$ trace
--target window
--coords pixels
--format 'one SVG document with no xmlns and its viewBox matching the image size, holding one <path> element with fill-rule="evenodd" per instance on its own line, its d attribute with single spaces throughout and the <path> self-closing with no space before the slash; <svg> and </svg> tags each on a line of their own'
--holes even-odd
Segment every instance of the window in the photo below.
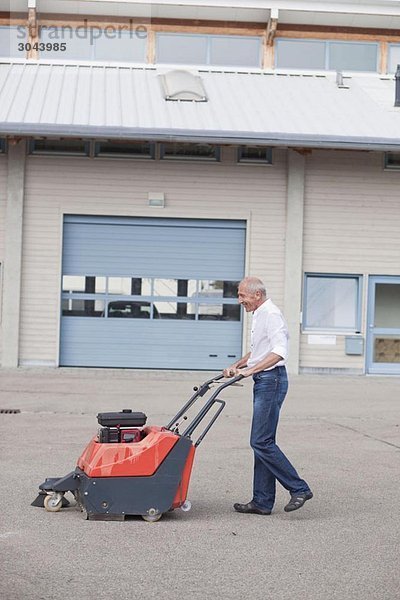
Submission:
<svg viewBox="0 0 400 600">
<path fill-rule="evenodd" d="M 311 330 L 359 332 L 361 325 L 361 297 L 362 275 L 306 274 L 305 278 L 303 308 L 303 329 Z"/>
<path fill-rule="evenodd" d="M 30 142 L 30 154 L 49 154 L 72 155 L 82 156 L 89 155 L 90 147 L 90 142 L 85 142 L 84 140 L 64 139 L 37 139 Z"/>
<path fill-rule="evenodd" d="M 129 32 L 114 31 L 114 36 L 109 34 L 108 27 L 94 42 L 94 59 L 99 61 L 103 60 L 112 61 L 146 63 L 147 41 L 147 34 L 144 32 L 140 35 L 133 31 Z"/>
<path fill-rule="evenodd" d="M 255 146 L 242 146 L 238 148 L 238 154 L 237 161 L 243 163 L 261 163 L 272 164 L 272 148 L 267 147 Z"/>
<path fill-rule="evenodd" d="M 47 59 L 70 60 L 72 59 L 83 60 L 91 60 L 93 57 L 93 42 L 88 35 L 90 31 L 84 28 L 77 30 L 69 26 L 59 27 L 41 27 L 39 34 L 39 42 L 45 45 L 45 49 L 40 50 L 40 59 Z M 62 52 L 56 45 L 65 44 L 65 48 Z"/>
<path fill-rule="evenodd" d="M 326 45 L 324 41 L 298 40 L 292 40 L 276 39 L 276 67 L 281 68 L 290 68 L 307 69 L 324 70 L 326 67 L 325 63 Z"/>
<path fill-rule="evenodd" d="M 384 167 L 387 169 L 400 170 L 400 153 L 390 152 L 386 152 L 385 155 L 384 163 Z"/>
<path fill-rule="evenodd" d="M 84 294 L 105 293 L 106 289 L 106 277 L 78 276 L 68 276 L 64 275 L 62 283 L 62 291 L 71 294 Z"/>
<path fill-rule="evenodd" d="M 202 160 L 220 161 L 220 152 L 219 147 L 208 144 L 196 144 L 174 143 L 167 144 L 162 144 L 160 148 L 160 159 L 179 159 Z"/>
<path fill-rule="evenodd" d="M 262 46 L 260 37 L 187 34 L 159 33 L 157 37 L 156 52 L 156 62 L 166 64 L 207 65 L 241 67 L 260 67 Z"/>
<path fill-rule="evenodd" d="M 351 71 L 365 71 L 372 72 L 377 71 L 378 45 L 374 43 L 344 42 L 332 42 L 328 42 L 328 69 L 338 71 L 344 70 Z"/>
<path fill-rule="evenodd" d="M 3 153 L 5 153 L 6 149 L 6 140 L 4 138 L 0 138 L 0 154 Z"/>
<path fill-rule="evenodd" d="M 152 306 L 150 302 L 138 301 L 114 301 L 108 303 L 107 316 L 109 318 L 143 318 L 150 319 L 152 315 Z M 158 311 L 153 307 L 153 318 L 158 318 Z"/>
<path fill-rule="evenodd" d="M 156 40 L 156 62 L 168 64 L 195 64 L 204 65 L 208 64 L 207 37 L 205 36 L 170 34 L 158 34 Z"/>
<path fill-rule="evenodd" d="M 131 158 L 137 158 L 152 159 L 155 155 L 155 145 L 148 142 L 122 141 L 100 141 L 95 144 L 95 156 L 100 157 Z"/>
<path fill-rule="evenodd" d="M 0 57 L 7 57 L 5 58 L 13 57 L 26 58 L 26 53 L 25 44 L 27 40 L 27 31 L 25 27 L 21 25 L 22 26 L 0 26 Z"/>
<path fill-rule="evenodd" d="M 388 47 L 388 72 L 390 73 L 394 73 L 397 71 L 397 67 L 400 63 L 400 44 L 389 44 Z"/>
<path fill-rule="evenodd" d="M 62 312 L 63 316 L 88 317 L 104 317 L 104 312 L 105 306 L 103 301 L 95 300 L 89 300 L 69 298 L 62 298 Z"/>
<path fill-rule="evenodd" d="M 209 36 L 210 55 L 209 64 L 219 66 L 261 67 L 261 42 L 260 38 L 224 36 Z"/>
<path fill-rule="evenodd" d="M 200 304 L 199 307 L 198 315 L 199 320 L 211 320 L 240 321 L 240 305 L 222 304 Z"/>
<path fill-rule="evenodd" d="M 74 30 L 71 26 L 51 27 L 40 27 L 40 42 L 46 46 L 40 53 L 40 58 L 46 59 L 89 60 L 129 62 L 137 62 L 142 63 L 146 62 L 147 34 L 145 30 L 136 30 L 126 31 L 122 27 L 108 26 L 104 29 L 97 27 L 89 28 L 79 27 Z M 65 43 L 64 51 L 60 51 L 55 45 Z"/>
<path fill-rule="evenodd" d="M 372 72 L 377 71 L 378 59 L 378 44 L 371 42 L 354 42 L 292 39 L 277 39 L 276 44 L 276 68 L 285 68 L 323 70 Z"/>
<path fill-rule="evenodd" d="M 155 319 L 240 321 L 240 307 L 237 301 L 238 281 L 152 278 L 82 275 L 64 275 L 62 281 L 62 315 L 66 317 L 98 317 L 118 319 Z"/>
</svg>

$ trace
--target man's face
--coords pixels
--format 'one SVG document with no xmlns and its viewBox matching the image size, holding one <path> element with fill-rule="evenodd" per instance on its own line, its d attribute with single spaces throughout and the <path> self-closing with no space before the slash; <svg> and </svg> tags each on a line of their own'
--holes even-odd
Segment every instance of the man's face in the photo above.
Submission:
<svg viewBox="0 0 400 600">
<path fill-rule="evenodd" d="M 246 312 L 252 312 L 258 308 L 263 302 L 262 297 L 260 292 L 250 293 L 246 285 L 244 284 L 240 284 L 238 290 L 238 302 L 245 308 Z"/>
</svg>

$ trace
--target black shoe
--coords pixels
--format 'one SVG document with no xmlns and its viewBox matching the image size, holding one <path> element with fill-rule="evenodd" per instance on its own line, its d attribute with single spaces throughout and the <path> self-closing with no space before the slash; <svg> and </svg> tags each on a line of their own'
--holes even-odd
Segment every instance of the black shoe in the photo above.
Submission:
<svg viewBox="0 0 400 600">
<path fill-rule="evenodd" d="M 234 506 L 235 511 L 242 513 L 249 513 L 263 515 L 269 515 L 271 514 L 271 510 L 267 509 L 262 509 L 258 507 L 252 501 L 246 504 L 235 503 Z"/>
<path fill-rule="evenodd" d="M 284 507 L 284 511 L 287 512 L 291 512 L 297 510 L 303 506 L 306 501 L 312 498 L 313 498 L 313 494 L 310 490 L 309 492 L 300 493 L 298 494 L 292 495 L 290 500 L 288 504 Z"/>
</svg>

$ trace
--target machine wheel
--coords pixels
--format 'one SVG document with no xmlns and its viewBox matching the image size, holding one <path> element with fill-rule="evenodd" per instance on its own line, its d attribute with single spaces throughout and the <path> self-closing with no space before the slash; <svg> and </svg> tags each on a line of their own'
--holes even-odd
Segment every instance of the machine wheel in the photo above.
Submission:
<svg viewBox="0 0 400 600">
<path fill-rule="evenodd" d="M 153 508 L 150 508 L 147 514 L 142 516 L 143 519 L 148 522 L 156 522 L 160 520 L 162 516 L 162 513 L 159 513 L 157 509 Z"/>
<path fill-rule="evenodd" d="M 153 523 L 158 521 L 161 519 L 162 515 L 163 514 L 160 514 L 156 515 L 142 515 L 143 520 L 144 520 L 147 522 Z"/>
<path fill-rule="evenodd" d="M 62 501 L 63 495 L 59 493 L 54 493 L 56 494 L 47 494 L 44 500 L 44 508 L 49 512 L 57 512 L 61 509 L 62 505 Z"/>
<path fill-rule="evenodd" d="M 191 510 L 192 506 L 191 502 L 188 500 L 186 500 L 181 506 L 181 510 L 185 512 L 187 512 Z"/>
</svg>

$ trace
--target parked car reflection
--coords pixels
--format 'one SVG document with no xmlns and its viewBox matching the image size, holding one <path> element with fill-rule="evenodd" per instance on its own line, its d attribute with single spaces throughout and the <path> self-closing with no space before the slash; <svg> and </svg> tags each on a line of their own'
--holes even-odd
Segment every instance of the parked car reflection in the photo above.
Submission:
<svg viewBox="0 0 400 600">
<path fill-rule="evenodd" d="M 107 313 L 107 318 L 120 318 L 151 319 L 151 303 L 144 301 L 113 301 L 108 304 Z M 155 306 L 153 306 L 153 318 L 160 318 L 159 312 Z"/>
</svg>

